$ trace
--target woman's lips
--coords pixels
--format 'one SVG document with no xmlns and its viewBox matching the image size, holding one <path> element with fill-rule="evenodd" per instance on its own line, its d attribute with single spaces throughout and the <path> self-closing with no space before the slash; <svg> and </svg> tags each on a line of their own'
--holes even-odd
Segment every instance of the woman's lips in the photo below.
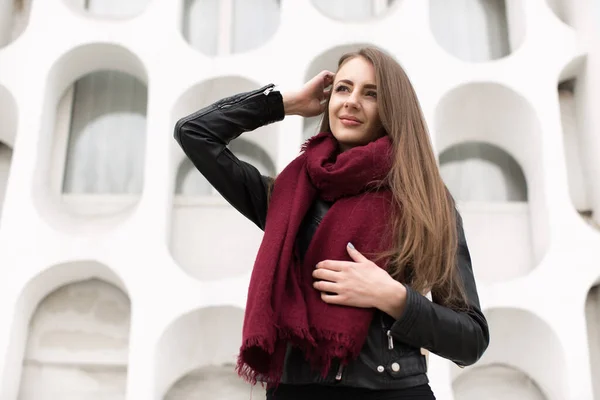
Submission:
<svg viewBox="0 0 600 400">
<path fill-rule="evenodd" d="M 356 120 L 344 118 L 340 118 L 340 121 L 343 125 L 352 127 L 354 126 L 358 126 L 362 124 L 363 123 Z"/>
</svg>

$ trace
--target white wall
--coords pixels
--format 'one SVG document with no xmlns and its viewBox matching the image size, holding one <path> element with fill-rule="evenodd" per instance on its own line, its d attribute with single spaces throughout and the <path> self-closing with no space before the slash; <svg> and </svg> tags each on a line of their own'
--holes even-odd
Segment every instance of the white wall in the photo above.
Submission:
<svg viewBox="0 0 600 400">
<path fill-rule="evenodd" d="M 478 0 L 454 9 L 444 1 L 396 0 L 390 6 L 379 0 L 364 22 L 338 8 L 332 11 L 310 1 L 282 0 L 278 15 L 270 5 L 267 19 L 275 24 L 241 46 L 229 40 L 249 27 L 215 36 L 214 52 L 202 52 L 196 36 L 188 41 L 182 33 L 184 1 L 153 0 L 122 10 L 124 15 L 112 15 L 111 8 L 85 11 L 76 0 L 35 0 L 14 18 L 6 0 L 0 8 L 0 22 L 12 20 L 12 28 L 0 32 L 0 139 L 13 153 L 0 149 L 0 189 L 6 180 L 0 231 L 0 400 L 39 399 L 72 388 L 72 398 L 91 398 L 90 392 L 107 399 L 200 399 L 205 393 L 232 399 L 250 397 L 250 388 L 234 378 L 232 365 L 239 344 L 247 284 L 261 233 L 215 195 L 192 196 L 175 192 L 177 174 L 184 158 L 171 136 L 176 119 L 221 97 L 272 82 L 295 89 L 320 68 L 334 69 L 338 54 L 359 44 L 374 43 L 393 53 L 406 69 L 418 92 L 437 153 L 474 141 L 497 147 L 518 165 L 526 183 L 526 201 L 513 201 L 510 191 L 524 185 L 497 180 L 507 170 L 504 161 L 487 160 L 484 168 L 465 155 L 442 167 L 448 180 L 465 178 L 492 197 L 478 198 L 468 185 L 452 185 L 463 215 L 483 307 L 490 321 L 492 338 L 489 350 L 477 366 L 460 370 L 436 356 L 431 357 L 430 378 L 438 399 L 507 398 L 588 400 L 600 395 L 600 343 L 597 290 L 589 291 L 600 279 L 600 235 L 593 222 L 600 223 L 600 150 L 598 106 L 598 42 L 592 34 L 592 0 L 538 0 L 506 1 L 500 15 Z M 140 194 L 68 194 L 61 191 L 71 113 L 60 104 L 80 77 L 108 68 L 127 73 L 147 87 L 144 140 L 134 154 L 144 160 Z M 243 137 L 263 150 L 277 173 L 297 154 L 305 129 L 301 118 L 291 117 Z M 227 0 L 219 11 L 218 29 L 226 29 L 241 19 L 228 17 L 238 2 Z M 575 93 L 566 100 L 558 94 L 558 83 L 577 77 Z M 63 348 L 43 358 L 39 342 Z M 469 30 L 456 30 L 467 16 Z M 490 43 L 490 31 L 504 44 Z M 75 338 L 67 331 L 86 327 Z M 587 224 L 576 211 L 587 211 Z M 259 387 L 251 395 L 262 398 Z M 78 311 L 86 301 L 91 308 Z"/>
</svg>

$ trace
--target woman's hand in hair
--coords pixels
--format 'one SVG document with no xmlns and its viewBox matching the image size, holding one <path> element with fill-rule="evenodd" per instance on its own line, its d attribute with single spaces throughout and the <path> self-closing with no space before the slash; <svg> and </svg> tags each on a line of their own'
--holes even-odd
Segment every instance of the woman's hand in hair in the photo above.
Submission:
<svg viewBox="0 0 600 400">
<path fill-rule="evenodd" d="M 390 276 L 387 272 L 365 257 L 349 243 L 347 250 L 353 261 L 326 260 L 318 263 L 312 277 L 317 280 L 313 284 L 315 288 L 321 292 L 321 297 L 326 303 L 364 308 L 377 308 L 397 319 L 402 315 L 406 301 L 406 288 L 399 282 Z"/>
<path fill-rule="evenodd" d="M 293 92 L 287 92 L 282 95 L 283 99 L 285 115 L 299 115 L 303 117 L 313 117 L 323 113 L 326 107 L 326 103 L 331 91 L 329 88 L 333 83 L 334 77 L 334 73 L 324 70 L 307 82 L 299 91 Z"/>
</svg>

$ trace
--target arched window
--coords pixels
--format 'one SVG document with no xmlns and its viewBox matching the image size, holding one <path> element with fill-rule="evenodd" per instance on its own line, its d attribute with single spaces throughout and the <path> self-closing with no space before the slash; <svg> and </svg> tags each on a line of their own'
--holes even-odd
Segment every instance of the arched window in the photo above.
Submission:
<svg viewBox="0 0 600 400">
<path fill-rule="evenodd" d="M 244 313 L 242 309 L 225 306 L 198 309 L 180 317 L 167 328 L 160 338 L 156 354 L 156 377 L 157 397 L 168 400 L 207 398 L 234 400 L 244 400 L 250 398 L 265 398 L 265 390 L 259 385 L 252 387 L 239 378 L 235 372 L 235 355 L 241 340 L 241 332 Z"/>
<path fill-rule="evenodd" d="M 512 53 L 522 42 L 525 34 L 524 11 L 521 2 L 507 2 L 503 0 L 457 0 L 453 1 L 439 0 L 430 0 L 429 5 L 431 29 L 437 41 L 446 51 L 464 61 L 479 62 L 502 58 Z"/>
<path fill-rule="evenodd" d="M 33 0 L 5 0 L 0 3 L 0 48 L 1 48 L 9 44 L 20 36 L 27 26 L 29 20 L 29 16 Z"/>
<path fill-rule="evenodd" d="M 365 21 L 374 17 L 378 17 L 384 14 L 397 0 L 312 0 L 312 2 L 319 11 L 331 18 L 343 21 Z"/>
<path fill-rule="evenodd" d="M 585 305 L 585 311 L 587 323 L 588 344 L 590 352 L 590 359 L 592 379 L 593 384 L 594 398 L 600 398 L 600 284 L 598 284 L 592 287 L 588 293 Z"/>
<path fill-rule="evenodd" d="M 441 173 L 444 180 L 450 191 L 457 200 L 464 201 L 509 202 L 527 202 L 527 186 L 524 174 L 521 168 L 514 158 L 503 150 L 496 146 L 481 142 L 460 143 L 447 149 L 439 156 Z"/>
<path fill-rule="evenodd" d="M 458 203 L 465 225 L 465 232 L 471 245 L 471 254 L 479 280 L 492 284 L 514 279 L 528 274 L 541 262 L 549 243 L 549 231 L 541 164 L 543 164 L 540 152 L 530 150 L 541 147 L 542 129 L 536 111 L 524 97 L 508 87 L 493 83 L 478 82 L 459 86 L 445 94 L 437 105 L 433 127 L 435 138 L 435 145 L 438 150 L 442 177 Z"/>
<path fill-rule="evenodd" d="M 128 296 L 116 287 L 98 279 L 89 279 L 61 287 L 48 295 L 40 302 L 30 321 L 22 372 L 19 400 L 33 400 L 49 398 L 125 398 L 129 341 L 130 315 L 130 304 Z"/>
<path fill-rule="evenodd" d="M 218 194 L 212 186 L 196 168 L 188 158 L 184 158 L 178 170 L 176 178 L 175 194 L 191 196 Z M 275 165 L 267 152 L 257 144 L 241 138 L 237 138 L 230 143 L 228 147 L 241 161 L 246 162 L 254 166 L 263 176 L 275 176 L 276 172 Z"/>
<path fill-rule="evenodd" d="M 529 311 L 512 308 L 498 308 L 484 311 L 489 325 L 491 340 L 484 356 L 475 366 L 463 369 L 452 367 L 454 399 L 461 400 L 487 399 L 494 400 L 507 399 L 532 400 L 561 399 L 570 398 L 567 393 L 566 360 L 564 349 L 555 330 L 542 319 Z M 527 331 L 527 336 L 511 334 L 511 332 Z M 544 360 L 543 364 L 538 362 Z"/>
<path fill-rule="evenodd" d="M 71 105 L 71 115 L 68 144 L 63 183 L 63 193 L 94 194 L 141 194 L 143 179 L 143 166 L 145 150 L 147 91 L 145 84 L 128 74 L 118 71 L 101 70 L 91 73 L 79 79 L 73 86 L 72 95 L 65 100 Z"/>
<path fill-rule="evenodd" d="M 145 9 L 151 0 L 129 0 L 125 1 L 119 0 L 64 0 L 67 4 L 75 9 L 82 10 L 91 15 L 98 17 L 121 18 L 126 18 L 135 16 L 141 14 Z"/>
<path fill-rule="evenodd" d="M 184 0 L 182 28 L 183 35 L 191 46 L 207 55 L 214 56 L 219 56 L 247 51 L 261 46 L 273 36 L 279 25 L 279 1 L 275 0 Z"/>
<path fill-rule="evenodd" d="M 509 399 L 532 400 L 547 400 L 547 398 L 537 384 L 527 375 L 520 370 L 510 366 L 498 364 L 476 367 L 468 371 L 454 382 L 454 392 L 456 400 L 479 400 L 484 396 L 486 400 L 500 400 Z"/>
<path fill-rule="evenodd" d="M 11 161 L 12 157 L 12 150 L 7 146 L 4 143 L 0 142 L 0 216 L 1 218 L 3 205 L 6 189 L 10 168 Z"/>
</svg>

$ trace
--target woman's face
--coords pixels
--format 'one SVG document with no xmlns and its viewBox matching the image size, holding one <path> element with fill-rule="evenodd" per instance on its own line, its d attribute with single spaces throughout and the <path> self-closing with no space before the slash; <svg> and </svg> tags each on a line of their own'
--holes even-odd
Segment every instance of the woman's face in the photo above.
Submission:
<svg viewBox="0 0 600 400">
<path fill-rule="evenodd" d="M 370 62 L 362 57 L 354 57 L 343 64 L 336 74 L 329 102 L 328 114 L 331 132 L 338 141 L 341 152 L 356 146 L 364 145 L 384 135 L 378 112 L 377 97 L 377 91 L 374 67 Z"/>
</svg>

